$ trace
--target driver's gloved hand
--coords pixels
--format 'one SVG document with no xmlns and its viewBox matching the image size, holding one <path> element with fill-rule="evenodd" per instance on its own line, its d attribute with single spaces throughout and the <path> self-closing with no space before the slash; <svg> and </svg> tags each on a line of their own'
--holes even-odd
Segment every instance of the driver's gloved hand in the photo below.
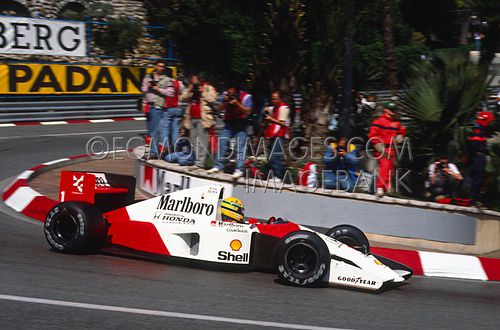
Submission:
<svg viewBox="0 0 500 330">
<path fill-rule="evenodd" d="M 270 217 L 268 221 L 268 224 L 283 224 L 288 222 L 288 221 L 280 217 L 277 218 L 273 216 L 274 217 Z"/>
<path fill-rule="evenodd" d="M 270 224 L 274 224 L 276 222 L 276 218 L 273 216 L 269 218 L 267 223 Z"/>
</svg>

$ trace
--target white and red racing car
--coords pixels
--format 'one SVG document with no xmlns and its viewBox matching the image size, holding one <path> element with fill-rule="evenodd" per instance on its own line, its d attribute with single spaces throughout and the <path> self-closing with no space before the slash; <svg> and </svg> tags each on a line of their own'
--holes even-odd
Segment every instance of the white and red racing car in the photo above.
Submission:
<svg viewBox="0 0 500 330">
<path fill-rule="evenodd" d="M 272 218 L 266 221 L 250 219 L 245 223 L 225 222 L 220 220 L 219 204 L 223 195 L 223 186 L 215 185 L 182 190 L 141 201 L 134 201 L 135 181 L 133 177 L 105 173 L 61 172 L 61 181 L 59 195 L 60 202 L 47 214 L 44 230 L 48 242 L 55 251 L 70 253 L 80 253 L 91 250 L 98 250 L 109 253 L 138 256 L 170 261 L 181 260 L 204 264 L 217 265 L 246 270 L 274 270 L 282 281 L 301 286 L 315 285 L 327 283 L 370 290 L 377 290 L 402 283 L 413 275 L 409 267 L 388 259 L 370 254 L 368 239 L 359 229 L 348 225 L 339 225 L 323 234 L 293 222 Z"/>
</svg>

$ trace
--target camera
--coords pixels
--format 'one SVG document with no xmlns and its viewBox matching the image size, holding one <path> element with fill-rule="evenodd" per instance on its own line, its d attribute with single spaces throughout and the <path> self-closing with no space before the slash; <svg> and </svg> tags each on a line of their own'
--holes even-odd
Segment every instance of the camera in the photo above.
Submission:
<svg viewBox="0 0 500 330">
<path fill-rule="evenodd" d="M 151 87 L 157 86 L 157 82 L 158 83 L 156 80 L 152 80 L 150 81 Z"/>
<path fill-rule="evenodd" d="M 227 101 L 237 100 L 235 99 L 237 99 L 237 95 L 234 93 L 228 93 L 227 96 Z"/>
<path fill-rule="evenodd" d="M 448 164 L 446 163 L 438 162 L 436 165 L 436 170 L 439 171 L 444 170 L 442 169 L 448 168 Z"/>
</svg>

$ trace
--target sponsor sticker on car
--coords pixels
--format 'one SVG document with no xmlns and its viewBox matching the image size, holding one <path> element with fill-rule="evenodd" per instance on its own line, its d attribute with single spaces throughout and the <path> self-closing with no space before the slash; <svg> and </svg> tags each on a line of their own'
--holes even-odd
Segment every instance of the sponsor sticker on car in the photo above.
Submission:
<svg viewBox="0 0 500 330">
<path fill-rule="evenodd" d="M 371 280 L 367 280 L 360 277 L 354 277 L 342 276 L 338 276 L 338 278 L 337 279 L 342 282 L 345 282 L 353 284 L 360 284 L 365 285 L 376 286 L 376 281 Z"/>
<path fill-rule="evenodd" d="M 200 215 L 210 216 L 214 214 L 215 208 L 213 204 L 200 202 L 193 202 L 191 197 L 184 197 L 181 199 L 175 199 L 169 195 L 165 195 L 160 197 L 157 207 L 158 210 L 165 210 L 184 213 Z"/>
<path fill-rule="evenodd" d="M 194 225 L 196 223 L 195 220 L 181 215 L 162 212 L 155 212 L 154 216 L 153 217 L 153 221 L 159 221 L 163 223 L 176 224 L 190 225 Z"/>
</svg>

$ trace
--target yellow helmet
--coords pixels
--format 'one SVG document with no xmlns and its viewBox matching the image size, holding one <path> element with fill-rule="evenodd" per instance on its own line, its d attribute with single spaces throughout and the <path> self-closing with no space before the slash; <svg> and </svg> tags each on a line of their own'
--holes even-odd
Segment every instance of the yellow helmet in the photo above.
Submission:
<svg viewBox="0 0 500 330">
<path fill-rule="evenodd" d="M 229 221 L 244 222 L 244 204 L 238 198 L 232 197 L 228 197 L 221 202 L 221 216 L 223 221 Z"/>
</svg>

